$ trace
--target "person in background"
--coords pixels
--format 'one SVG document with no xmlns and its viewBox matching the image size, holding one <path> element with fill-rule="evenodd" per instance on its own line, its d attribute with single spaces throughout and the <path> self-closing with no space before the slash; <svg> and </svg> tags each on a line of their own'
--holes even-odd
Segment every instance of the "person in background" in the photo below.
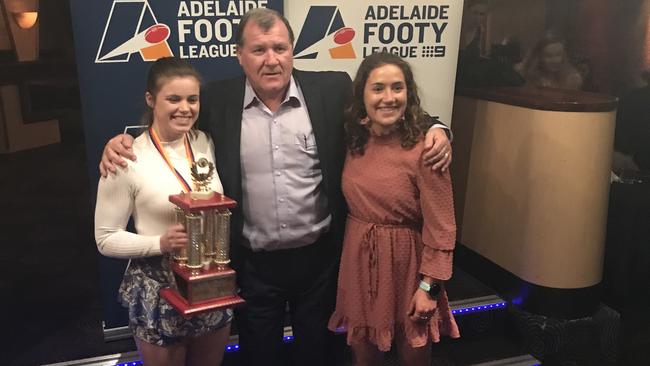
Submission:
<svg viewBox="0 0 650 366">
<path fill-rule="evenodd" d="M 482 57 L 486 57 L 488 53 L 487 28 L 487 20 L 489 9 L 487 0 L 471 0 L 467 2 L 463 15 L 460 40 L 460 56 L 469 60 L 474 60 Z"/>
<path fill-rule="evenodd" d="M 457 338 L 460 334 L 450 309 L 444 284 L 451 276 L 456 233 L 450 172 L 434 172 L 426 166 L 421 158 L 427 116 L 421 108 L 415 81 L 409 64 L 389 52 L 369 55 L 361 64 L 353 84 L 353 97 L 345 121 L 347 155 L 342 177 L 342 188 L 349 209 L 339 275 L 336 309 L 329 322 L 330 331 L 347 331 L 347 342 L 351 346 L 356 366 L 382 365 L 382 352 L 388 352 L 395 341 L 401 365 L 426 366 L 431 364 L 431 343 L 439 341 L 441 334 Z"/>
<path fill-rule="evenodd" d="M 549 31 L 538 41 L 525 58 L 519 69 L 528 86 L 581 90 L 583 85 L 583 77 L 576 67 L 570 63 L 567 53 L 566 43 L 563 39 L 554 33 Z"/>
<path fill-rule="evenodd" d="M 462 21 L 459 54 L 457 67 L 456 84 L 457 88 L 470 87 L 519 86 L 524 85 L 524 80 L 514 69 L 514 64 L 519 62 L 519 42 L 511 37 L 505 38 L 498 44 L 490 45 L 487 32 L 489 9 L 488 0 L 471 0 L 466 2 Z"/>
<path fill-rule="evenodd" d="M 185 61 L 171 57 L 159 59 L 151 66 L 147 80 L 145 98 L 148 109 L 143 119 L 149 126 L 148 130 L 134 140 L 132 150 L 140 159 L 99 180 L 95 216 L 95 237 L 99 251 L 105 256 L 130 259 L 119 290 L 119 299 L 128 310 L 130 327 L 140 354 L 145 365 L 196 365 L 215 366 L 221 363 L 230 331 L 232 310 L 214 311 L 194 316 L 186 320 L 159 295 L 160 289 L 176 285 L 169 264 L 169 254 L 187 244 L 188 238 L 181 224 L 174 224 L 173 204 L 168 201 L 168 195 L 191 190 L 190 169 L 192 162 L 202 158 L 214 161 L 214 148 L 210 137 L 195 128 L 200 106 L 199 98 L 200 78 L 195 69 Z M 211 181 L 212 191 L 223 192 L 218 174 Z M 134 220 L 136 232 L 125 231 L 130 217 Z"/>
</svg>

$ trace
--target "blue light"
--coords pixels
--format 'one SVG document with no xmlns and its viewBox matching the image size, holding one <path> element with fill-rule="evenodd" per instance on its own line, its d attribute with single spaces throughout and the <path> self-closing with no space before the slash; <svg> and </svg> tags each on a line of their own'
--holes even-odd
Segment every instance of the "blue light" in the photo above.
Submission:
<svg viewBox="0 0 650 366">
<path fill-rule="evenodd" d="M 457 314 L 465 314 L 478 312 L 487 311 L 490 309 L 497 308 L 502 308 L 506 306 L 506 302 L 498 302 L 500 303 L 487 304 L 478 306 L 474 306 L 465 308 L 455 309 L 452 310 L 452 314 L 456 315 Z"/>
<path fill-rule="evenodd" d="M 231 343 L 233 344 L 228 344 L 226 347 L 226 353 L 229 353 L 238 351 L 240 347 L 239 344 L 235 343 Z"/>
</svg>

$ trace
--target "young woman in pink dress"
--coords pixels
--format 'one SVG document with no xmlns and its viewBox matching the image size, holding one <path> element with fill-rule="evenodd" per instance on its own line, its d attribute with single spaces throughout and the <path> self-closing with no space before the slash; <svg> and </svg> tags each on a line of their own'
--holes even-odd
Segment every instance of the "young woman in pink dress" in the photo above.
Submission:
<svg viewBox="0 0 650 366">
<path fill-rule="evenodd" d="M 423 138 L 431 119 L 421 108 L 416 86 L 410 66 L 397 56 L 385 52 L 368 56 L 361 64 L 353 85 L 353 99 L 347 111 L 346 132 L 348 152 L 343 173 L 342 186 L 349 210 L 340 269 L 336 309 L 329 322 L 330 330 L 347 331 L 347 341 L 352 349 L 356 365 L 381 365 L 383 355 L 395 342 L 402 366 L 430 365 L 431 345 L 445 335 L 459 338 L 459 331 L 450 310 L 444 284 L 451 276 L 456 232 L 450 176 L 448 171 L 441 173 L 425 166 L 421 158 Z"/>
</svg>

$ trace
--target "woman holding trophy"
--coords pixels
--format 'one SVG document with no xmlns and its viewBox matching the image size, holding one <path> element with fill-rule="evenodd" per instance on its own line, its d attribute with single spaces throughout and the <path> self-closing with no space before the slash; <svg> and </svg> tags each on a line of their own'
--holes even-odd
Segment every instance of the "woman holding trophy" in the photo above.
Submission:
<svg viewBox="0 0 650 366">
<path fill-rule="evenodd" d="M 99 251 L 105 256 L 130 259 L 119 292 L 119 299 L 129 310 L 129 325 L 145 365 L 217 365 L 221 362 L 230 331 L 231 309 L 206 312 L 187 319 L 182 316 L 158 294 L 161 289 L 173 285 L 174 279 L 167 255 L 186 246 L 189 238 L 180 224 L 174 224 L 174 205 L 168 201 L 168 195 L 191 190 L 191 165 L 203 158 L 213 162 L 214 150 L 211 138 L 194 127 L 199 113 L 200 78 L 197 71 L 185 61 L 171 57 L 160 59 L 153 64 L 148 74 L 145 97 L 148 109 L 144 117 L 150 128 L 134 140 L 133 149 L 139 160 L 128 162 L 128 166 L 99 180 L 95 218 L 95 237 Z M 224 190 L 216 171 L 209 184 L 212 190 L 220 193 Z M 135 223 L 136 233 L 125 231 L 130 217 Z"/>
</svg>

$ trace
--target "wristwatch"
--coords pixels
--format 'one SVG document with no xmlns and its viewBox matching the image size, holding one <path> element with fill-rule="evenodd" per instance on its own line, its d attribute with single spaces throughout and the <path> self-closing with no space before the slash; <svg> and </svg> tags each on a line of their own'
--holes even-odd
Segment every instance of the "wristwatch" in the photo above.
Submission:
<svg viewBox="0 0 650 366">
<path fill-rule="evenodd" d="M 441 290 L 441 286 L 439 283 L 435 282 L 431 284 L 427 283 L 426 281 L 422 280 L 419 284 L 419 288 L 428 293 L 431 298 L 433 299 L 437 297 Z"/>
</svg>

